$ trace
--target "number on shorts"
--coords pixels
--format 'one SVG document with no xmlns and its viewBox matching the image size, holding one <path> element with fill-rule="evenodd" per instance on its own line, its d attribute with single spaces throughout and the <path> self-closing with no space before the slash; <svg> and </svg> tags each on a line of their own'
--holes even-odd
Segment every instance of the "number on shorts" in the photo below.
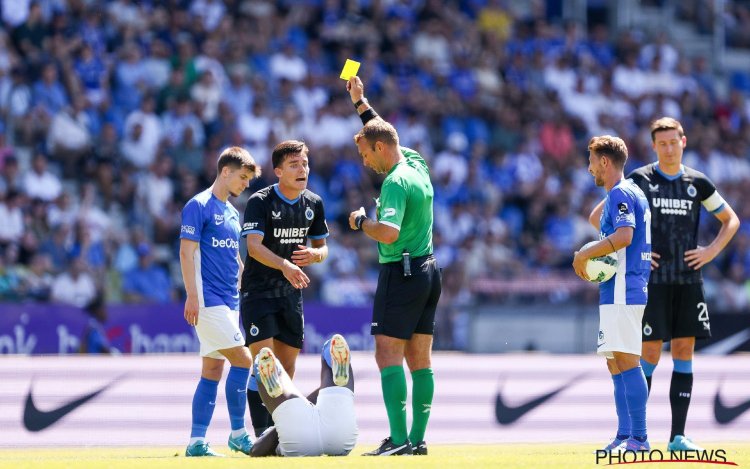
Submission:
<svg viewBox="0 0 750 469">
<path fill-rule="evenodd" d="M 708 321 L 709 319 L 708 315 L 707 304 L 704 302 L 699 302 L 696 306 L 699 311 L 698 318 L 699 321 Z"/>
</svg>

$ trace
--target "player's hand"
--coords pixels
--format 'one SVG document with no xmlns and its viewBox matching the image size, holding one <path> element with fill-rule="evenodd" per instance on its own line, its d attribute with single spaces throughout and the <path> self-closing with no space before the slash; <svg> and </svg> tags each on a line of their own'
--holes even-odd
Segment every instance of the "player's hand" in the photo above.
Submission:
<svg viewBox="0 0 750 469">
<path fill-rule="evenodd" d="M 710 262 L 716 257 L 716 253 L 708 247 L 699 246 L 695 249 L 686 251 L 684 257 L 685 262 L 694 270 L 698 270 L 705 265 Z"/>
<path fill-rule="evenodd" d="M 350 95 L 353 104 L 362 99 L 364 95 L 364 88 L 363 84 L 361 80 L 358 76 L 353 76 L 347 81 L 346 88 Z"/>
<path fill-rule="evenodd" d="M 350 228 L 353 230 L 358 230 L 357 226 L 356 225 L 356 220 L 358 216 L 362 215 L 366 215 L 366 213 L 364 207 L 360 207 L 357 211 L 354 211 L 350 213 L 349 220 Z"/>
<path fill-rule="evenodd" d="M 660 264 L 656 261 L 662 257 L 657 253 L 652 251 L 651 254 L 651 269 L 652 271 L 658 268 Z"/>
<path fill-rule="evenodd" d="M 188 296 L 185 303 L 184 312 L 184 317 L 189 325 L 196 326 L 198 321 L 199 309 L 198 301 L 197 297 Z"/>
<path fill-rule="evenodd" d="M 320 262 L 321 258 L 320 254 L 318 249 L 302 245 L 298 245 L 299 250 L 293 251 L 292 256 L 292 262 L 298 266 L 305 266 L 310 265 L 314 263 Z"/>
<path fill-rule="evenodd" d="M 572 265 L 577 276 L 586 281 L 590 281 L 586 269 L 586 263 L 588 259 L 580 254 L 580 251 L 575 251 Z"/>
<path fill-rule="evenodd" d="M 282 272 L 285 277 L 290 283 L 294 288 L 299 289 L 306 288 L 309 284 L 309 277 L 302 271 L 300 267 L 291 262 L 285 259 L 282 268 Z"/>
</svg>

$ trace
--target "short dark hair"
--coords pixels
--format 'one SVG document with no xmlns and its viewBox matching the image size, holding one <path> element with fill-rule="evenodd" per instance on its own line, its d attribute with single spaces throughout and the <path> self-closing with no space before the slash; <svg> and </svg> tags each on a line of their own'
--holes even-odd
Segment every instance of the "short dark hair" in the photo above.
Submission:
<svg viewBox="0 0 750 469">
<path fill-rule="evenodd" d="M 608 135 L 593 137 L 589 142 L 588 149 L 599 157 L 606 156 L 620 169 L 624 168 L 628 155 L 627 147 L 625 143 L 621 138 Z"/>
<path fill-rule="evenodd" d="M 293 140 L 286 140 L 276 145 L 273 150 L 272 155 L 272 162 L 273 168 L 279 168 L 287 158 L 291 155 L 302 153 L 305 154 L 310 150 L 303 141 Z"/>
<path fill-rule="evenodd" d="M 389 123 L 381 118 L 377 118 L 369 121 L 363 127 L 354 137 L 355 143 L 358 143 L 363 137 L 373 148 L 377 140 L 391 145 L 399 145 L 399 138 L 396 129 Z"/>
<path fill-rule="evenodd" d="M 240 147 L 234 146 L 225 149 L 219 156 L 217 164 L 218 173 L 220 173 L 225 166 L 235 170 L 244 167 L 251 171 L 254 175 L 256 177 L 260 176 L 261 172 L 260 166 L 256 164 L 253 158 L 247 150 Z"/>
<path fill-rule="evenodd" d="M 663 117 L 656 120 L 651 123 L 650 127 L 652 142 L 655 142 L 655 134 L 660 131 L 677 130 L 680 137 L 684 137 L 685 133 L 681 123 L 677 120 L 673 118 L 669 117 Z"/>
</svg>

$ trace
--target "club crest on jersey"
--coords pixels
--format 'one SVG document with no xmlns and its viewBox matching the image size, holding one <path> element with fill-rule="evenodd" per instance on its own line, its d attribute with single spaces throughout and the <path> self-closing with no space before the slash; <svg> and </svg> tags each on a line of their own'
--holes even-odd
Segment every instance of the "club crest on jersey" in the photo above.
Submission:
<svg viewBox="0 0 750 469">
<path fill-rule="evenodd" d="M 312 220 L 314 217 L 314 212 L 311 207 L 307 207 L 305 211 L 305 216 L 307 220 Z"/>
<path fill-rule="evenodd" d="M 691 197 L 695 197 L 697 194 L 697 189 L 691 183 L 687 188 L 687 194 Z"/>
<path fill-rule="evenodd" d="M 281 218 L 281 211 L 275 212 L 277 211 L 271 211 L 272 217 L 272 219 L 276 220 L 280 220 Z"/>
<path fill-rule="evenodd" d="M 258 335 L 259 333 L 259 329 L 256 325 L 252 324 L 249 330 L 250 335 L 254 337 Z"/>
</svg>

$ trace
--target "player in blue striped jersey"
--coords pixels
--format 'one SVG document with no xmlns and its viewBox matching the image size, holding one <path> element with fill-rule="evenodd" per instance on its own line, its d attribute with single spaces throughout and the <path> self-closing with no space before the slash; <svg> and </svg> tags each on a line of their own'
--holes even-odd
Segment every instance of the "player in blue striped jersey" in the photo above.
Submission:
<svg viewBox="0 0 750 469">
<path fill-rule="evenodd" d="M 616 136 L 593 137 L 589 143 L 589 172 L 593 175 L 596 184 L 608 190 L 600 220 L 591 220 L 593 225 L 600 230 L 600 242 L 575 253 L 573 267 L 578 276 L 587 281 L 586 264 L 588 259 L 615 252 L 618 259 L 617 272 L 611 279 L 600 284 L 600 326 L 596 353 L 606 357 L 608 367 L 614 383 L 618 428 L 615 439 L 605 447 L 605 451 L 650 451 L 646 428 L 646 404 L 648 393 L 645 376 L 640 365 L 641 341 L 640 327 L 648 295 L 647 287 L 650 271 L 650 211 L 647 199 L 640 188 L 630 180 L 624 179 L 623 171 L 627 157 L 626 144 Z"/>
<path fill-rule="evenodd" d="M 196 329 L 202 358 L 202 373 L 192 402 L 192 426 L 190 442 L 185 452 L 185 456 L 221 456 L 210 448 L 205 438 L 215 405 L 218 385 L 222 374 L 225 357 L 230 363 L 231 367 L 226 380 L 225 391 L 232 431 L 228 441 L 230 449 L 249 454 L 253 444 L 245 428 L 244 418 L 246 402 L 246 389 L 252 363 L 239 326 L 239 280 L 243 265 L 239 252 L 240 226 L 239 213 L 228 201 L 229 196 L 239 196 L 248 186 L 251 180 L 260 174 L 260 169 L 247 151 L 239 147 L 231 147 L 222 152 L 217 162 L 218 174 L 212 186 L 193 197 L 183 208 L 180 238 L 180 263 L 187 296 L 184 311 L 185 320 Z"/>
</svg>

